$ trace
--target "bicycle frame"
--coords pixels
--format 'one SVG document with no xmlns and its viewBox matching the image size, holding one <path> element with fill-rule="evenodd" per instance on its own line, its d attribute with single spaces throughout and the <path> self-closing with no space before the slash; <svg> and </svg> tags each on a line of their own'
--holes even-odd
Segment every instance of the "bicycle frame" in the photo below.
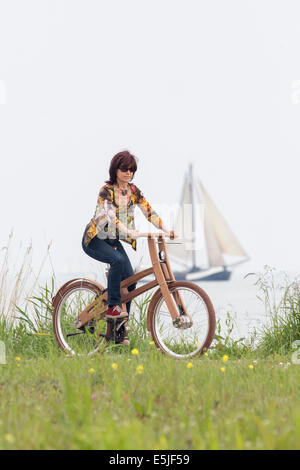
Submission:
<svg viewBox="0 0 300 470">
<path fill-rule="evenodd" d="M 185 314 L 190 318 L 181 297 L 179 293 L 170 294 L 169 284 L 175 281 L 175 279 L 169 260 L 166 246 L 165 235 L 161 233 L 140 233 L 139 237 L 148 237 L 148 245 L 152 266 L 129 277 L 122 281 L 120 286 L 122 307 L 126 311 L 126 303 L 132 300 L 142 294 L 158 286 L 165 301 L 173 321 L 180 321 L 181 315 Z M 77 329 L 87 324 L 93 318 L 99 319 L 104 317 L 107 309 L 107 290 L 106 290 L 83 310 L 78 316 L 76 322 Z M 140 280 L 150 275 L 154 273 L 155 279 L 128 293 L 128 287 Z M 156 248 L 156 239 L 158 239 L 158 252 Z M 151 309 L 151 302 L 149 303 L 148 314 Z M 149 331 L 149 325 L 147 320 L 147 328 Z M 178 314 L 178 307 L 180 311 Z"/>
</svg>

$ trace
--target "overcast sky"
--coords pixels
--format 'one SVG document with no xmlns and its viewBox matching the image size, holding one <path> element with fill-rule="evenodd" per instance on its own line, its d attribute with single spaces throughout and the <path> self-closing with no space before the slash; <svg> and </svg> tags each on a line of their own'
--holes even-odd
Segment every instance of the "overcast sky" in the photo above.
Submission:
<svg viewBox="0 0 300 470">
<path fill-rule="evenodd" d="M 266 263 L 279 269 L 297 271 L 299 267 L 299 234 L 300 76 L 300 5 L 298 1 L 248 0 L 150 0 L 0 0 L 0 89 L 1 223 L 0 246 L 4 246 L 12 227 L 16 241 L 32 242 L 37 259 L 42 258 L 51 239 L 54 264 L 56 272 L 81 270 L 86 274 L 90 260 L 81 250 L 81 235 L 94 212 L 98 191 L 107 177 L 110 158 L 126 147 L 140 159 L 135 181 L 153 206 L 178 203 L 184 176 L 189 162 L 193 162 L 196 173 L 251 258 L 245 269 L 257 269 Z"/>
</svg>

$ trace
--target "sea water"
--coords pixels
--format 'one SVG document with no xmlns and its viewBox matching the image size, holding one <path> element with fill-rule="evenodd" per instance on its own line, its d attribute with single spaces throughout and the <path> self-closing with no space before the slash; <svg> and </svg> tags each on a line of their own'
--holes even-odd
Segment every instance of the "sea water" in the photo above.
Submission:
<svg viewBox="0 0 300 470">
<path fill-rule="evenodd" d="M 258 331 L 269 322 L 270 314 L 266 310 L 264 300 L 257 286 L 255 286 L 253 280 L 238 277 L 228 281 L 202 281 L 195 282 L 209 295 L 214 307 L 217 321 L 221 325 L 222 331 L 221 335 L 226 334 L 227 329 L 226 324 L 226 320 L 231 319 L 229 323 L 233 325 L 233 329 L 231 336 L 236 339 L 243 337 L 249 339 L 254 331 Z"/>
<path fill-rule="evenodd" d="M 245 273 L 233 272 L 230 281 L 200 281 L 196 282 L 209 296 L 214 306 L 217 321 L 221 325 L 223 334 L 229 329 L 226 326 L 226 321 L 230 315 L 234 327 L 230 337 L 237 339 L 244 337 L 248 340 L 253 337 L 256 331 L 256 341 L 263 329 L 270 324 L 276 313 L 281 313 L 280 305 L 287 286 L 297 279 L 296 273 L 286 273 L 275 270 L 271 272 L 267 270 L 264 273 L 263 282 L 261 281 L 263 272 L 259 272 L 246 275 Z"/>
</svg>

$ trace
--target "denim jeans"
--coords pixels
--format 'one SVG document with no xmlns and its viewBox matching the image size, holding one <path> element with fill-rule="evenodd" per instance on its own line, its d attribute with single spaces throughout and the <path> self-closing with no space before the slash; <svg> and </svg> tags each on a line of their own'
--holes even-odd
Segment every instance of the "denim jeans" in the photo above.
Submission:
<svg viewBox="0 0 300 470">
<path fill-rule="evenodd" d="M 96 235 L 87 246 L 84 245 L 82 240 L 82 248 L 87 255 L 99 261 L 110 264 L 108 279 L 108 301 L 109 305 L 121 305 L 121 300 L 120 287 L 121 281 L 133 275 L 134 274 L 132 266 L 124 248 L 118 239 L 99 239 Z M 128 287 L 129 292 L 136 288 L 136 282 Z M 126 304 L 128 314 L 129 314 L 131 301 Z M 114 245 L 117 249 L 113 248 Z"/>
</svg>

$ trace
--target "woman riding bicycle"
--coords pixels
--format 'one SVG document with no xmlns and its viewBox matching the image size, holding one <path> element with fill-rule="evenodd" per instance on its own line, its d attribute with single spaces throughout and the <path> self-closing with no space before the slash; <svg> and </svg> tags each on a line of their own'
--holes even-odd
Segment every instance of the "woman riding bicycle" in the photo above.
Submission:
<svg viewBox="0 0 300 470">
<path fill-rule="evenodd" d="M 131 301 L 126 304 L 127 313 L 122 309 L 120 287 L 121 281 L 133 275 L 133 268 L 120 240 L 130 244 L 135 251 L 137 244 L 136 238 L 139 233 L 134 224 L 134 211 L 136 204 L 141 209 L 148 221 L 172 238 L 176 235 L 174 231 L 169 231 L 164 225 L 157 213 L 153 210 L 140 189 L 131 182 L 137 169 L 137 162 L 135 156 L 128 151 L 122 151 L 115 155 L 111 161 L 109 171 L 109 178 L 99 192 L 95 213 L 85 230 L 82 241 L 82 248 L 87 255 L 97 260 L 110 265 L 108 280 L 108 309 L 106 313 L 106 318 L 122 318 L 129 315 Z M 128 292 L 136 289 L 136 283 L 128 286 Z"/>
</svg>

